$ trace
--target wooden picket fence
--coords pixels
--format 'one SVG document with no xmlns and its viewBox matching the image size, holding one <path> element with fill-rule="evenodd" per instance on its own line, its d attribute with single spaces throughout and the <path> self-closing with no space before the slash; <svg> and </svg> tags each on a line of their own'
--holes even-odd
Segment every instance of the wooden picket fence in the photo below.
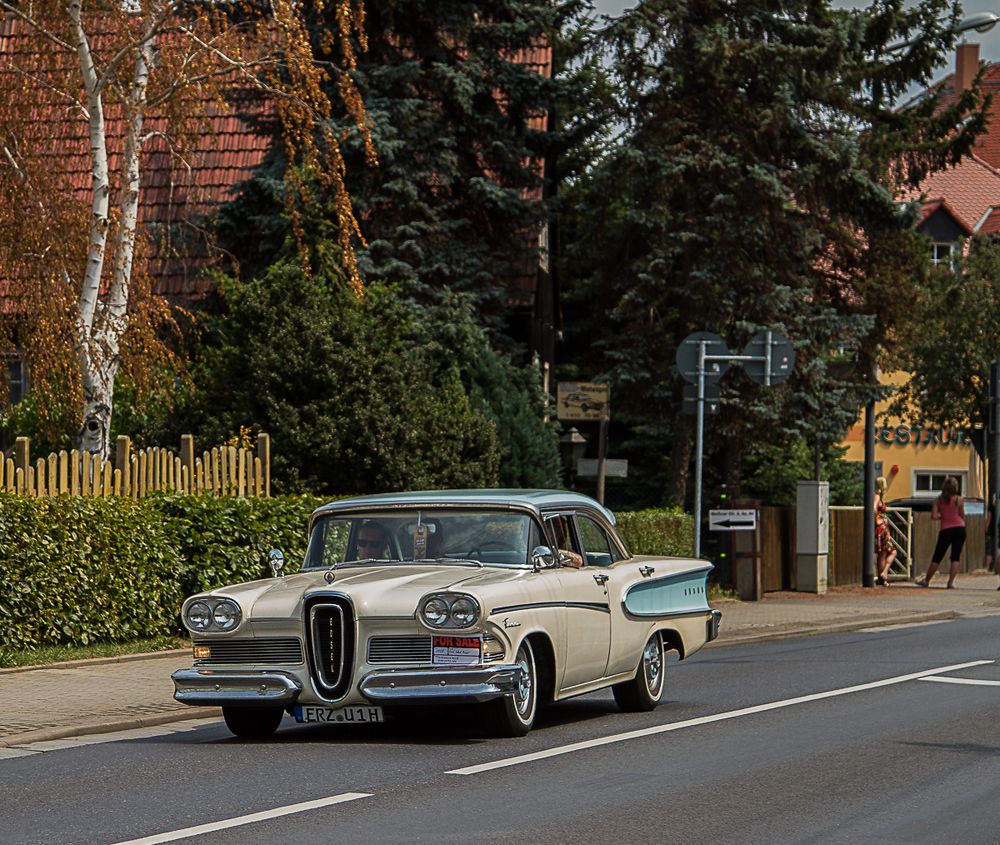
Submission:
<svg viewBox="0 0 1000 845">
<path fill-rule="evenodd" d="M 270 497 L 270 436 L 263 432 L 258 437 L 256 449 L 228 446 L 217 447 L 196 456 L 193 435 L 182 435 L 179 453 L 156 446 L 134 451 L 130 438 L 124 435 L 117 438 L 114 462 L 86 452 L 62 450 L 31 462 L 29 438 L 17 437 L 12 456 L 0 462 L 0 490 L 10 493 L 38 497 L 61 495 L 140 498 L 156 490 L 196 495 L 244 497 Z"/>
</svg>

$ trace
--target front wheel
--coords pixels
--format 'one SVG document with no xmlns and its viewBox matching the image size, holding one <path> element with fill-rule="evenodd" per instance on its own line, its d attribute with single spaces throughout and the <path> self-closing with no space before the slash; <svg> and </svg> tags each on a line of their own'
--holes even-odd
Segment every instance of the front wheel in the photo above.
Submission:
<svg viewBox="0 0 1000 845">
<path fill-rule="evenodd" d="M 238 737 L 249 739 L 263 739 L 272 736 L 277 729 L 283 716 L 283 709 L 279 707 L 251 707 L 223 706 L 223 712 L 224 720 L 229 730 Z"/>
<path fill-rule="evenodd" d="M 645 643 L 635 678 L 629 681 L 614 685 L 612 689 L 615 699 L 621 709 L 627 712 L 641 712 L 653 710 L 659 702 L 665 686 L 665 661 L 660 635 L 657 631 Z"/>
<path fill-rule="evenodd" d="M 529 642 L 525 640 L 519 647 L 515 661 L 521 667 L 521 679 L 517 688 L 513 693 L 485 704 L 497 736 L 517 737 L 526 735 L 532 728 L 537 708 L 537 676 L 533 651 Z"/>
</svg>

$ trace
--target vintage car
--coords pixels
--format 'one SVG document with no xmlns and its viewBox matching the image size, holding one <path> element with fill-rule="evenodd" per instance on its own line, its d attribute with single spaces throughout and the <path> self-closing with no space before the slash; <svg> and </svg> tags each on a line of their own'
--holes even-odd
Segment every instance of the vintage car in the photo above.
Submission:
<svg viewBox="0 0 1000 845">
<path fill-rule="evenodd" d="M 717 636 L 721 614 L 707 604 L 706 578 L 712 564 L 700 560 L 632 555 L 616 532 L 614 515 L 590 498 L 569 491 L 473 490 L 376 495 L 341 500 L 317 509 L 311 519 L 308 547 L 300 572 L 282 578 L 282 553 L 270 552 L 276 577 L 213 590 L 186 599 L 181 616 L 193 639 L 194 666 L 173 673 L 176 700 L 193 705 L 221 706 L 229 730 L 241 737 L 271 736 L 287 711 L 299 722 L 381 722 L 394 707 L 425 704 L 474 704 L 481 707 L 494 732 L 512 737 L 529 732 L 539 706 L 610 686 L 622 710 L 653 710 L 664 691 L 665 650 L 675 650 L 683 660 Z"/>
</svg>

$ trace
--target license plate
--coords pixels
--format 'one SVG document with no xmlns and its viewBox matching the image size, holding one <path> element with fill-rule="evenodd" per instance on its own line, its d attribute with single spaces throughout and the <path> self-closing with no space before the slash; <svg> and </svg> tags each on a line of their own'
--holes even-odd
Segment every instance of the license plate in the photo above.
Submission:
<svg viewBox="0 0 1000 845">
<path fill-rule="evenodd" d="M 439 665 L 475 665 L 482 662 L 482 637 L 435 635 L 433 639 L 433 663 Z"/>
<path fill-rule="evenodd" d="M 296 705 L 292 710 L 297 723 L 380 723 L 384 721 L 384 715 L 381 707 L 367 706 L 358 706 L 333 709 L 320 706 L 314 706 Z"/>
</svg>

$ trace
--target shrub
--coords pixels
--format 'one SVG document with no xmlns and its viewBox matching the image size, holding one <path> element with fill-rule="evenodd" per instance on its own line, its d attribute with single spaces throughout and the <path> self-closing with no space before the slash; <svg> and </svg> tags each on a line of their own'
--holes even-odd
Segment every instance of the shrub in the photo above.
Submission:
<svg viewBox="0 0 1000 845">
<path fill-rule="evenodd" d="M 616 514 L 619 532 L 633 554 L 684 556 L 693 556 L 693 517 L 678 508 L 672 509 L 650 509 L 634 512 L 621 512 Z"/>
</svg>

